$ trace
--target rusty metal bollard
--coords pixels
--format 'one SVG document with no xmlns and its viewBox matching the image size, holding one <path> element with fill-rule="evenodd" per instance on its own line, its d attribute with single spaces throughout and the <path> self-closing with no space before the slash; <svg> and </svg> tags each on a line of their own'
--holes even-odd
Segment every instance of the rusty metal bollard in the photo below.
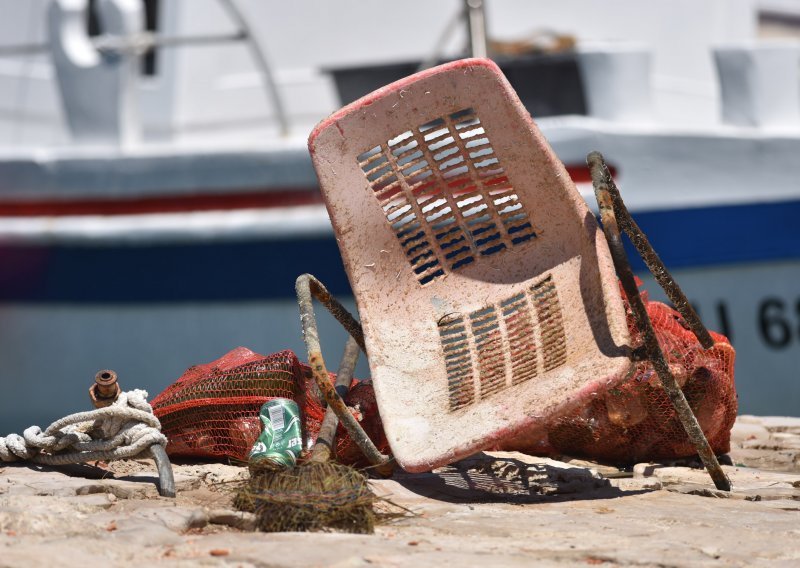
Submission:
<svg viewBox="0 0 800 568">
<path fill-rule="evenodd" d="M 100 370 L 95 376 L 95 381 L 89 389 L 89 395 L 92 403 L 95 408 L 101 408 L 106 407 L 114 403 L 121 393 L 121 389 L 118 383 L 118 378 L 116 373 L 112 370 Z"/>
<path fill-rule="evenodd" d="M 118 381 L 117 373 L 109 369 L 97 371 L 94 382 L 89 389 L 89 397 L 94 407 L 99 409 L 110 406 L 117 400 L 122 391 Z M 174 477 L 171 464 L 164 448 L 156 444 L 149 448 L 150 454 L 154 461 L 158 471 L 159 479 L 159 492 L 162 497 L 175 497 L 175 490 Z"/>
</svg>

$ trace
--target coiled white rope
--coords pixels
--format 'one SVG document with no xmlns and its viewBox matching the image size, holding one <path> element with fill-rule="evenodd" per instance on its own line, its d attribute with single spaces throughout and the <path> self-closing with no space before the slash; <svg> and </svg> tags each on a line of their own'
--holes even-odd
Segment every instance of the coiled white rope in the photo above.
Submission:
<svg viewBox="0 0 800 568">
<path fill-rule="evenodd" d="M 137 389 L 122 393 L 112 405 L 98 409 L 69 415 L 51 424 L 44 432 L 37 426 L 28 427 L 22 435 L 12 434 L 0 439 L 0 461 L 9 462 L 24 460 L 47 465 L 60 465 L 100 460 L 106 461 L 125 458 L 150 457 L 149 449 L 154 443 L 166 448 L 167 438 L 161 431 L 161 425 L 147 400 L 147 391 Z"/>
</svg>

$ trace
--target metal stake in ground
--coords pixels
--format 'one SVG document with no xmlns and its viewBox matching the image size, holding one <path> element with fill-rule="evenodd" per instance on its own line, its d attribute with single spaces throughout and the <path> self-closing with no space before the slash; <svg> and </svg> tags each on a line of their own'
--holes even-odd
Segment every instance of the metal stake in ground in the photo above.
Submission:
<svg viewBox="0 0 800 568">
<path fill-rule="evenodd" d="M 730 481 L 724 473 L 683 393 L 671 372 L 656 338 L 654 330 L 641 297 L 623 247 L 615 210 L 623 212 L 623 217 L 630 217 L 617 189 L 613 198 L 609 188 L 610 175 L 601 154 L 593 151 L 586 159 L 590 168 L 596 197 L 600 211 L 604 233 L 608 242 L 617 274 L 630 304 L 637 326 L 642 332 L 647 356 L 653 365 L 684 429 L 710 475 L 717 489 L 727 491 L 731 489 Z M 648 257 L 658 259 L 646 239 L 639 239 L 640 244 L 647 247 Z M 670 288 L 677 291 L 685 301 L 685 297 L 664 268 L 663 273 L 669 277 Z M 705 330 L 700 322 L 698 329 L 695 333 L 700 338 L 699 327 Z M 696 324 L 700 321 L 695 314 Z M 705 335 L 710 336 L 706 330 Z"/>
</svg>

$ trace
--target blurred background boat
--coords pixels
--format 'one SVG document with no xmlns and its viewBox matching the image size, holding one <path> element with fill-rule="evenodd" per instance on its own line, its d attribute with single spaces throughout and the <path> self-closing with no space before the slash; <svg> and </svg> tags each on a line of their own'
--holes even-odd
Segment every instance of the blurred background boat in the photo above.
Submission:
<svg viewBox="0 0 800 568">
<path fill-rule="evenodd" d="M 17 430 L 86 407 L 86 391 L 97 369 L 114 368 L 126 388 L 143 387 L 155 395 L 191 365 L 206 362 L 241 344 L 266 354 L 286 347 L 303 352 L 293 281 L 302 272 L 312 272 L 345 299 L 349 288 L 305 146 L 306 135 L 319 119 L 369 90 L 430 64 L 485 50 L 498 61 L 590 205 L 594 202 L 584 159 L 589 150 L 603 151 L 633 213 L 710 328 L 729 335 L 738 351 L 736 378 L 743 413 L 794 414 L 800 402 L 800 261 L 800 69 L 800 2 L 771 0 L 562 1 L 555 3 L 514 0 L 427 2 L 420 0 L 365 3 L 357 1 L 259 2 L 255 0 L 0 0 L 0 297 L 0 430 Z M 321 319 L 325 356 L 337 361 L 345 337 L 331 319 Z"/>
</svg>

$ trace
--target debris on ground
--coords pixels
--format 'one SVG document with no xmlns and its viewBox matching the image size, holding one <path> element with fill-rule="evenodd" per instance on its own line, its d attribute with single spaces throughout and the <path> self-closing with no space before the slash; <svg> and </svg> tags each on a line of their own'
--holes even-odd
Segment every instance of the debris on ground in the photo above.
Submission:
<svg viewBox="0 0 800 568">
<path fill-rule="evenodd" d="M 258 529 L 265 532 L 309 531 L 332 530 L 352 533 L 371 534 L 375 527 L 374 495 L 365 476 L 354 468 L 334 462 L 317 462 L 309 461 L 294 468 L 276 471 L 272 468 L 261 471 L 250 466 L 251 480 L 237 495 L 236 505 L 244 511 L 252 512 L 256 515 Z"/>
<path fill-rule="evenodd" d="M 291 350 L 285 350 L 265 356 L 239 346 L 213 362 L 191 367 L 152 401 L 154 412 L 161 422 L 163 432 L 168 438 L 167 453 L 171 456 L 220 459 L 226 458 L 245 462 L 261 430 L 259 411 L 266 401 L 277 398 L 293 399 L 299 407 L 303 420 L 303 432 L 308 448 L 316 440 L 325 412 L 309 366 L 301 362 Z M 388 447 L 371 382 L 353 380 L 345 403 L 359 413 L 357 419 L 381 451 L 388 452 Z M 344 429 L 340 427 L 336 439 L 336 459 L 341 463 L 358 466 L 370 465 Z M 331 372 L 331 382 L 336 376 Z"/>
<path fill-rule="evenodd" d="M 618 468 L 562 456 L 559 460 L 533 457 L 514 452 L 486 452 L 430 474 L 397 474 L 394 479 L 369 481 L 376 494 L 411 511 L 393 522 L 376 526 L 374 535 L 331 533 L 254 533 L 255 515 L 234 509 L 233 498 L 248 476 L 247 467 L 218 464 L 175 464 L 176 500 L 158 497 L 150 460 L 127 460 L 54 469 L 31 464 L 0 466 L 0 564 L 12 566 L 68 566 L 110 563 L 116 566 L 166 565 L 257 566 L 381 566 L 502 565 L 506 566 L 602 564 L 609 565 L 664 566 L 667 554 L 669 566 L 722 565 L 728 566 L 791 565 L 800 553 L 800 418 L 742 416 L 733 428 L 731 459 L 735 465 L 722 466 L 735 487 L 729 498 L 721 498 L 703 470 L 684 465 L 638 464 L 632 468 Z"/>
</svg>

